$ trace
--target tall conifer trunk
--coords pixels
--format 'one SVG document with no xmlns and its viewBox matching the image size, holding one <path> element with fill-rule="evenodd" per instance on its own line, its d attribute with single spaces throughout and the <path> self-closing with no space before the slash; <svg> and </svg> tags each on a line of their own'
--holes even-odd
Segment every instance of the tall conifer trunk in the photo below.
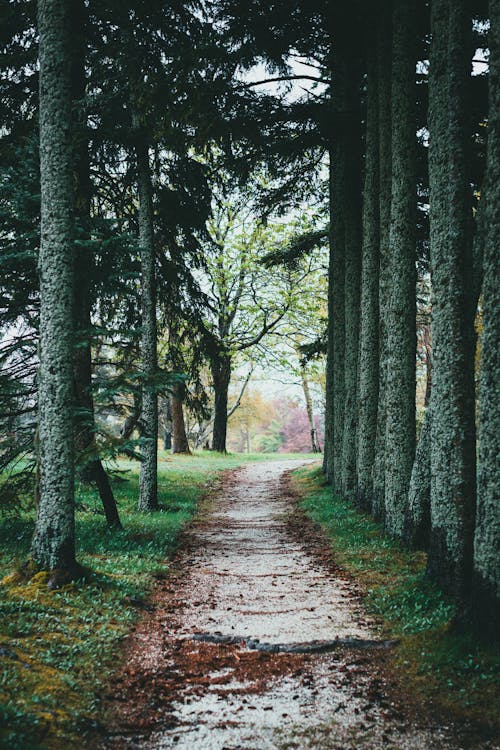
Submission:
<svg viewBox="0 0 500 750">
<path fill-rule="evenodd" d="M 329 241 L 328 293 L 327 348 L 325 394 L 325 428 L 324 439 L 323 470 L 328 480 L 333 481 L 333 472 L 335 452 L 334 431 L 334 343 L 333 324 L 335 312 L 334 305 L 334 274 L 335 268 L 334 257 L 334 221 L 333 196 L 334 174 L 333 162 L 335 155 L 332 143 L 329 149 L 329 212 L 330 218 Z"/>
<path fill-rule="evenodd" d="M 375 446 L 379 381 L 379 302 L 378 297 L 379 281 L 379 128 L 378 77 L 376 67 L 376 39 L 371 34 L 368 39 L 367 62 L 367 101 L 365 175 L 363 207 L 363 238 L 361 292 L 361 313 L 359 369 L 358 475 L 358 503 L 365 507 L 372 507 L 372 471 L 375 454 Z"/>
<path fill-rule="evenodd" d="M 473 610 L 479 631 L 493 638 L 498 637 L 500 625 L 500 410 L 498 387 L 500 375 L 500 292 L 498 281 L 500 274 L 500 256 L 498 250 L 498 240 L 500 233 L 500 8 L 498 3 L 491 1 L 489 43 L 490 52 L 487 169 L 486 183 L 482 200 L 486 200 L 486 213 L 483 262 L 484 272 L 482 310 L 483 320 L 479 391 L 478 466 L 477 489 L 477 513 L 475 533 L 474 562 Z"/>
<path fill-rule="evenodd" d="M 430 527 L 430 497 L 431 475 L 431 410 L 430 405 L 426 411 L 417 447 L 411 475 L 408 497 L 408 503 L 405 521 L 403 537 L 407 545 L 411 548 L 427 550 L 429 545 Z"/>
<path fill-rule="evenodd" d="M 475 503 L 474 349 L 471 308 L 472 280 L 471 206 L 468 167 L 468 148 L 469 130 L 467 122 L 470 59 L 466 53 L 471 49 L 471 16 L 467 13 L 465 0 L 433 0 L 431 7 L 432 40 L 429 85 L 429 114 L 430 148 L 429 152 L 432 303 L 433 377 L 431 435 L 431 533 L 428 566 L 429 572 L 444 588 L 453 593 L 463 602 L 467 601 L 471 576 Z"/>
<path fill-rule="evenodd" d="M 331 394 L 332 429 L 331 436 L 330 459 L 328 463 L 329 473 L 335 493 L 342 493 L 342 452 L 343 446 L 345 389 L 344 370 L 345 330 L 345 240 L 343 194 L 343 185 L 348 168 L 347 156 L 343 148 L 344 118 L 342 114 L 342 90 L 344 86 L 342 79 L 344 75 L 341 69 L 340 51 L 334 58 L 333 81 L 333 90 L 335 113 L 335 136 L 333 146 L 330 152 L 330 215 L 331 219 L 330 238 L 329 292 L 331 350 L 330 366 L 332 379 Z"/>
<path fill-rule="evenodd" d="M 152 192 L 148 145 L 139 127 L 136 127 L 136 150 L 139 205 L 139 240 L 141 255 L 141 344 L 142 373 L 144 378 L 141 419 L 142 435 L 145 440 L 142 448 L 143 458 L 140 471 L 139 510 L 148 511 L 154 510 L 158 507 L 157 486 L 158 399 L 154 379 L 157 372 L 156 282 L 155 277 L 155 261 L 153 219 Z"/>
<path fill-rule="evenodd" d="M 343 131 L 342 135 L 343 147 L 345 151 L 346 167 L 343 186 L 345 246 L 345 280 L 344 325 L 345 344 L 344 353 L 344 422 L 342 452 L 342 487 L 344 496 L 353 501 L 357 499 L 357 445 L 358 423 L 358 373 L 360 309 L 361 257 L 362 253 L 361 210 L 362 197 L 361 186 L 361 161 L 362 151 L 360 85 L 360 59 L 352 43 L 347 48 L 342 43 L 342 75 L 343 79 L 342 104 Z"/>
<path fill-rule="evenodd" d="M 74 381 L 76 406 L 75 425 L 75 449 L 86 464 L 80 472 L 82 480 L 96 483 L 109 527 L 121 528 L 118 511 L 109 479 L 98 455 L 95 440 L 96 430 L 94 405 L 92 393 L 92 361 L 90 337 L 91 323 L 90 294 L 90 269 L 94 258 L 88 247 L 91 192 L 87 126 L 82 108 L 85 96 L 85 11 L 83 0 L 71 0 L 72 47 L 72 68 L 71 72 L 72 94 L 75 110 L 75 204 L 78 242 L 75 254 L 75 283 L 74 306 L 76 345 L 74 353 Z M 90 458 L 84 456 L 87 452 L 92 454 Z"/>
<path fill-rule="evenodd" d="M 52 570 L 57 568 L 70 569 L 75 566 L 74 506 L 73 387 L 72 361 L 73 357 L 73 233 L 72 229 L 73 191 L 71 168 L 71 44 L 68 5 L 64 0 L 38 0 L 38 15 L 40 80 L 40 105 L 41 239 L 39 259 L 40 293 L 40 363 L 38 387 L 39 409 L 40 494 L 32 552 L 33 560 L 42 568 Z"/>
<path fill-rule="evenodd" d="M 332 88 L 334 119 L 334 134 L 331 152 L 331 235 L 333 247 L 330 264 L 331 334 L 332 407 L 333 417 L 333 448 L 330 452 L 332 466 L 330 471 L 335 492 L 343 493 L 352 498 L 356 488 L 357 377 L 358 344 L 359 336 L 359 307 L 361 252 L 361 208 L 360 175 L 361 153 L 360 104 L 360 63 L 357 51 L 348 40 L 348 31 L 355 19 L 352 8 L 334 6 L 332 17 L 333 51 L 332 60 Z"/>
<path fill-rule="evenodd" d="M 392 30 L 393 42 L 392 89 L 392 157 L 391 218 L 389 240 L 389 262 L 390 278 L 389 301 L 387 313 L 387 375 L 385 397 L 386 419 L 385 452 L 385 527 L 391 535 L 402 536 L 403 532 L 408 493 L 415 452 L 416 306 L 416 166 L 415 72 L 416 58 L 415 44 L 416 0 L 401 0 L 393 5 Z"/>
<path fill-rule="evenodd" d="M 391 85 L 392 53 L 392 0 L 383 0 L 379 8 L 380 12 L 377 40 L 377 62 L 379 121 L 379 236 L 380 240 L 379 255 L 379 329 L 378 333 L 379 347 L 379 366 L 378 389 L 377 420 L 375 442 L 375 453 L 372 474 L 372 500 L 371 505 L 372 513 L 376 519 L 383 520 L 385 513 L 385 446 L 386 412 L 385 396 L 387 375 L 387 315 L 390 284 L 388 263 L 391 200 Z"/>
</svg>

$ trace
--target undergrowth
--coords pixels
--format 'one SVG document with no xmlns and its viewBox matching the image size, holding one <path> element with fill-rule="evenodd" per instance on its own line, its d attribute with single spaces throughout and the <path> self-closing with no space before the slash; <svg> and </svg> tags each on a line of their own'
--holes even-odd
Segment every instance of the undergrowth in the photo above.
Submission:
<svg viewBox="0 0 500 750">
<path fill-rule="evenodd" d="M 73 583 L 55 591 L 47 590 L 47 575 L 42 572 L 26 582 L 21 566 L 28 557 L 34 525 L 34 512 L 23 511 L 0 518 L 0 691 L 0 746 L 12 750 L 65 749 L 79 746 L 86 731 L 94 727 L 99 711 L 97 695 L 111 672 L 119 650 L 119 643 L 141 611 L 144 600 L 156 576 L 164 574 L 180 531 L 195 511 L 198 500 L 224 469 L 236 467 L 245 460 L 260 460 L 264 456 L 202 454 L 188 457 L 169 457 L 159 463 L 159 499 L 161 510 L 150 514 L 137 513 L 138 477 L 137 464 L 118 462 L 113 484 L 124 531 L 107 531 L 97 493 L 79 484 L 76 491 L 78 561 L 91 571 L 88 583 Z"/>
<path fill-rule="evenodd" d="M 304 468 L 293 472 L 292 479 L 294 488 L 301 497 L 301 506 L 313 521 L 319 524 L 330 539 L 336 562 L 353 576 L 363 591 L 365 604 L 369 612 L 376 616 L 385 637 L 397 638 L 399 642 L 394 651 L 393 663 L 410 689 L 417 691 L 424 699 L 431 699 L 436 708 L 450 715 L 465 717 L 492 726 L 498 725 L 499 686 L 498 671 L 500 647 L 481 644 L 472 632 L 456 632 L 452 625 L 456 607 L 425 574 L 426 554 L 407 551 L 397 542 L 384 535 L 378 523 L 343 499 L 333 496 L 331 486 L 325 484 L 324 474 L 317 468 Z"/>
</svg>

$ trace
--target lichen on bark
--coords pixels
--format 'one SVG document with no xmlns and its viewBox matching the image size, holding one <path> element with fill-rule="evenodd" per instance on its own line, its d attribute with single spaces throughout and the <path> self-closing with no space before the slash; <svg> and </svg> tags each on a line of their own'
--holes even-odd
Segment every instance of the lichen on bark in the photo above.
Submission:
<svg viewBox="0 0 500 750">
<path fill-rule="evenodd" d="M 74 514 L 73 383 L 72 363 L 73 351 L 73 196 L 71 170 L 71 122 L 70 39 L 68 5 L 64 0 L 38 0 L 39 61 L 40 65 L 39 92 L 41 207 L 41 237 L 38 267 L 40 282 L 40 364 L 38 380 L 40 493 L 35 532 L 32 545 L 32 555 L 35 562 L 44 569 L 71 568 L 75 563 Z"/>
<path fill-rule="evenodd" d="M 141 363 L 143 380 L 141 421 L 143 442 L 142 452 L 143 458 L 141 463 L 139 489 L 139 510 L 152 511 L 158 507 L 157 484 L 158 400 L 155 381 L 157 370 L 156 290 L 152 192 L 148 145 L 140 128 L 136 122 L 136 145 L 139 210 L 139 239 L 141 262 Z"/>
<path fill-rule="evenodd" d="M 363 208 L 363 226 L 360 339 L 359 345 L 358 448 L 357 469 L 358 477 L 357 500 L 362 507 L 370 507 L 372 502 L 372 471 L 375 455 L 375 444 L 377 421 L 379 366 L 379 302 L 378 297 L 379 279 L 379 135 L 378 76 L 376 66 L 376 42 L 371 39 L 367 53 L 367 107 L 365 173 Z"/>
<path fill-rule="evenodd" d="M 415 0 L 402 0 L 394 5 L 392 22 L 393 50 L 392 83 L 392 164 L 391 215 L 389 239 L 389 257 L 390 285 L 387 315 L 387 350 L 385 399 L 386 421 L 385 444 L 385 527 L 391 535 L 402 536 L 408 492 L 415 451 L 416 304 L 416 241 L 415 230 L 416 208 L 416 173 L 415 156 L 416 138 L 415 101 L 415 73 L 416 55 L 414 37 L 416 10 Z"/>
<path fill-rule="evenodd" d="M 465 0 L 433 0 L 431 11 L 432 39 L 429 87 L 429 114 L 430 148 L 429 152 L 433 367 L 431 438 L 431 528 L 428 571 L 442 587 L 456 595 L 464 606 L 468 602 L 472 568 L 472 549 L 475 501 L 474 351 L 473 317 L 470 313 L 473 275 L 471 229 L 472 220 L 469 169 L 468 91 L 470 78 L 470 58 L 464 51 L 471 50 L 471 20 Z"/>
<path fill-rule="evenodd" d="M 425 414 L 422 428 L 417 446 L 416 453 L 411 475 L 403 537 L 407 545 L 411 548 L 427 550 L 429 544 L 430 526 L 430 496 L 431 474 L 431 407 L 429 406 Z"/>
<path fill-rule="evenodd" d="M 480 199 L 486 201 L 486 215 L 483 251 L 483 277 L 481 354 L 479 392 L 477 510 L 474 545 L 474 577 L 473 600 L 475 616 L 479 630 L 497 638 L 500 624 L 500 410 L 498 385 L 500 381 L 500 291 L 498 280 L 500 274 L 498 244 L 500 233 L 499 207 L 500 203 L 500 5 L 496 2 L 490 2 L 490 21 L 489 44 L 490 50 L 487 172 L 484 196 Z"/>
<path fill-rule="evenodd" d="M 379 329 L 378 333 L 379 349 L 378 357 L 379 361 L 377 419 L 374 460 L 372 474 L 372 496 L 371 505 L 372 513 L 376 519 L 383 520 L 385 511 L 384 497 L 385 493 L 385 400 L 387 357 L 387 311 L 389 292 L 389 272 L 388 255 L 391 196 L 391 73 L 392 61 L 391 38 L 391 13 L 389 0 L 384 0 L 381 6 L 377 39 L 377 64 L 379 119 L 379 235 L 380 239 L 379 254 Z"/>
<path fill-rule="evenodd" d="M 337 86 L 339 126 L 338 130 L 339 148 L 343 162 L 342 178 L 337 195 L 342 202 L 344 241 L 344 392 L 341 469 L 342 493 L 352 501 L 356 501 L 357 491 L 358 365 L 359 347 L 361 256 L 361 160 L 362 144 L 361 140 L 360 63 L 358 50 L 352 44 L 346 45 L 343 39 L 339 52 L 343 56 L 338 64 L 340 68 Z"/>
</svg>

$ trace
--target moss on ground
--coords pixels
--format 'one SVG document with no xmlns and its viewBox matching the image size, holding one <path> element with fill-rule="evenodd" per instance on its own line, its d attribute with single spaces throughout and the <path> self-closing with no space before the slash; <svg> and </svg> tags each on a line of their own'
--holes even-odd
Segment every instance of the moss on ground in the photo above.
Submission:
<svg viewBox="0 0 500 750">
<path fill-rule="evenodd" d="M 116 660 L 119 643 L 140 613 L 140 605 L 158 575 L 166 570 L 180 532 L 192 516 L 201 497 L 215 483 L 223 470 L 236 467 L 245 461 L 269 459 L 266 455 L 243 456 L 206 454 L 191 456 L 160 456 L 159 471 L 159 499 L 161 511 L 145 515 L 137 512 L 138 478 L 137 464 L 124 461 L 118 463 L 113 483 L 124 531 L 107 531 L 97 492 L 84 486 L 76 487 L 78 561 L 91 571 L 87 582 L 76 582 L 54 591 L 47 590 L 47 573 L 40 573 L 29 579 L 22 567 L 28 556 L 34 525 L 34 512 L 25 512 L 0 518 L 0 736 L 0 746 L 10 750 L 63 749 L 80 746 L 86 730 L 92 728 L 99 714 L 98 692 L 108 677 Z"/>
<path fill-rule="evenodd" d="M 307 467 L 293 472 L 292 486 L 301 498 L 300 504 L 309 517 L 323 528 L 331 543 L 336 562 L 356 580 L 365 596 L 365 605 L 381 624 L 384 636 L 399 638 L 399 643 L 394 651 L 393 664 L 411 693 L 413 688 L 424 700 L 430 700 L 438 711 L 498 727 L 500 646 L 481 644 L 471 631 L 458 633 L 451 627 L 457 607 L 425 576 L 426 554 L 407 551 L 396 541 L 384 535 L 379 525 L 367 514 L 356 509 L 346 501 L 333 495 L 320 469 Z"/>
</svg>

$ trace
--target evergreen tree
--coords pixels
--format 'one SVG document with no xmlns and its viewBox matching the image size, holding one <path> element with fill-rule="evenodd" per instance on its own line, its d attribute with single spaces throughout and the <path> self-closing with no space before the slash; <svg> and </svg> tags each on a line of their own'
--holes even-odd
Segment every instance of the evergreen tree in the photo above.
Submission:
<svg viewBox="0 0 500 750">
<path fill-rule="evenodd" d="M 362 243 L 361 220 L 361 165 L 362 145 L 361 122 L 361 67 L 360 52 L 352 42 L 348 43 L 347 27 L 353 20 L 351 15 L 337 28 L 335 40 L 341 56 L 339 63 L 339 78 L 337 86 L 340 125 L 338 134 L 342 157 L 345 163 L 343 182 L 340 186 L 344 232 L 344 351 L 343 355 L 344 373 L 344 421 L 342 439 L 342 488 L 345 496 L 355 502 L 357 494 L 358 370 L 360 316 L 360 290 Z"/>
<path fill-rule="evenodd" d="M 90 237 L 92 185 L 90 175 L 89 138 L 86 120 L 87 115 L 86 98 L 86 76 L 85 71 L 88 21 L 83 0 L 71 0 L 70 11 L 72 54 L 71 78 L 74 126 L 74 170 L 76 229 L 74 306 L 75 326 L 74 377 L 75 403 L 75 445 L 80 477 L 83 481 L 95 482 L 104 508 L 108 527 L 121 528 L 118 511 L 109 479 L 99 457 L 96 442 L 96 431 L 94 401 L 92 390 L 91 313 L 91 271 L 94 253 Z"/>
<path fill-rule="evenodd" d="M 40 0 L 38 8 L 39 56 L 40 66 L 40 100 L 41 240 L 39 262 L 40 288 L 39 444 L 40 458 L 40 496 L 32 552 L 35 563 L 45 569 L 73 569 L 75 565 L 74 507 L 73 388 L 72 376 L 73 342 L 73 192 L 71 169 L 71 41 L 68 4 L 63 0 Z"/>
<path fill-rule="evenodd" d="M 156 280 L 155 275 L 155 257 L 152 193 L 148 143 L 141 128 L 136 124 L 136 148 L 139 212 L 139 241 L 141 256 L 141 364 L 143 377 L 141 425 L 144 442 L 140 474 L 139 509 L 145 511 L 155 510 L 158 506 L 157 489 L 158 399 L 155 380 L 157 372 Z"/>
<path fill-rule="evenodd" d="M 473 612 L 479 631 L 493 638 L 497 637 L 500 620 L 500 508 L 499 500 L 500 414 L 498 391 L 500 374 L 499 351 L 500 308 L 498 239 L 499 235 L 500 175 L 500 8 L 498 3 L 490 2 L 490 21 L 489 44 L 490 50 L 488 135 L 486 184 L 481 201 L 486 200 L 484 248 L 484 275 L 482 301 L 483 323 L 481 342 L 481 354 L 479 396 L 477 507 L 474 547 L 474 561 Z"/>
<path fill-rule="evenodd" d="M 390 283 L 387 316 L 387 369 L 385 395 L 386 425 L 385 448 L 385 525 L 391 535 L 401 536 L 403 532 L 407 498 L 415 449 L 415 419 L 416 291 L 415 249 L 416 239 L 416 179 L 415 156 L 416 125 L 415 114 L 415 74 L 416 52 L 414 33 L 416 22 L 416 6 L 414 0 L 402 0 L 394 4 L 392 24 L 393 50 L 391 105 L 392 132 L 391 155 L 392 174 L 391 209 L 388 258 Z"/>
<path fill-rule="evenodd" d="M 377 59 L 377 37 L 370 26 L 368 30 L 367 47 L 367 103 L 366 126 L 365 169 L 363 206 L 363 243 L 361 287 L 361 314 L 359 356 L 359 391 L 358 458 L 357 463 L 358 485 L 358 503 L 365 507 L 371 507 L 372 499 L 372 471 L 375 455 L 375 447 L 379 382 L 379 269 L 380 259 L 379 202 L 380 183 L 379 174 L 379 111 Z M 377 19 L 370 16 L 369 18 L 377 24 Z"/>
<path fill-rule="evenodd" d="M 429 122 L 430 140 L 429 161 L 432 296 L 433 382 L 431 400 L 431 534 L 428 564 L 430 574 L 446 589 L 455 593 L 462 602 L 467 600 L 471 577 L 475 498 L 474 359 L 473 341 L 472 290 L 471 196 L 468 163 L 468 97 L 470 73 L 471 21 L 465 0 L 433 0 L 431 8 L 432 38 L 429 90 Z"/>
<path fill-rule="evenodd" d="M 392 0 L 384 0 L 381 4 L 377 38 L 377 65 L 379 116 L 379 178 L 380 182 L 379 197 L 379 293 L 378 297 L 379 319 L 378 339 L 379 343 L 378 359 L 379 363 L 377 417 L 374 460 L 372 472 L 372 495 L 371 506 L 374 517 L 380 520 L 384 518 L 385 510 L 385 478 L 386 398 L 387 366 L 387 327 L 389 292 L 389 240 L 392 178 L 391 159 L 391 88 L 392 66 Z"/>
<path fill-rule="evenodd" d="M 342 46 L 335 43 L 335 33 L 341 38 L 344 31 L 334 13 L 332 40 L 333 47 L 332 70 L 333 117 L 330 155 L 330 216 L 331 233 L 329 283 L 329 306 L 332 316 L 329 320 L 332 353 L 328 373 L 332 376 L 331 395 L 331 417 L 333 424 L 330 440 L 331 440 L 329 473 L 332 480 L 334 492 L 339 493 L 343 491 L 342 463 L 345 407 L 345 343 L 346 339 L 345 322 L 345 266 L 346 240 L 344 187 L 349 168 L 349 155 L 345 143 L 350 124 L 347 97 L 347 91 L 350 83 L 346 63 L 342 58 Z"/>
</svg>

